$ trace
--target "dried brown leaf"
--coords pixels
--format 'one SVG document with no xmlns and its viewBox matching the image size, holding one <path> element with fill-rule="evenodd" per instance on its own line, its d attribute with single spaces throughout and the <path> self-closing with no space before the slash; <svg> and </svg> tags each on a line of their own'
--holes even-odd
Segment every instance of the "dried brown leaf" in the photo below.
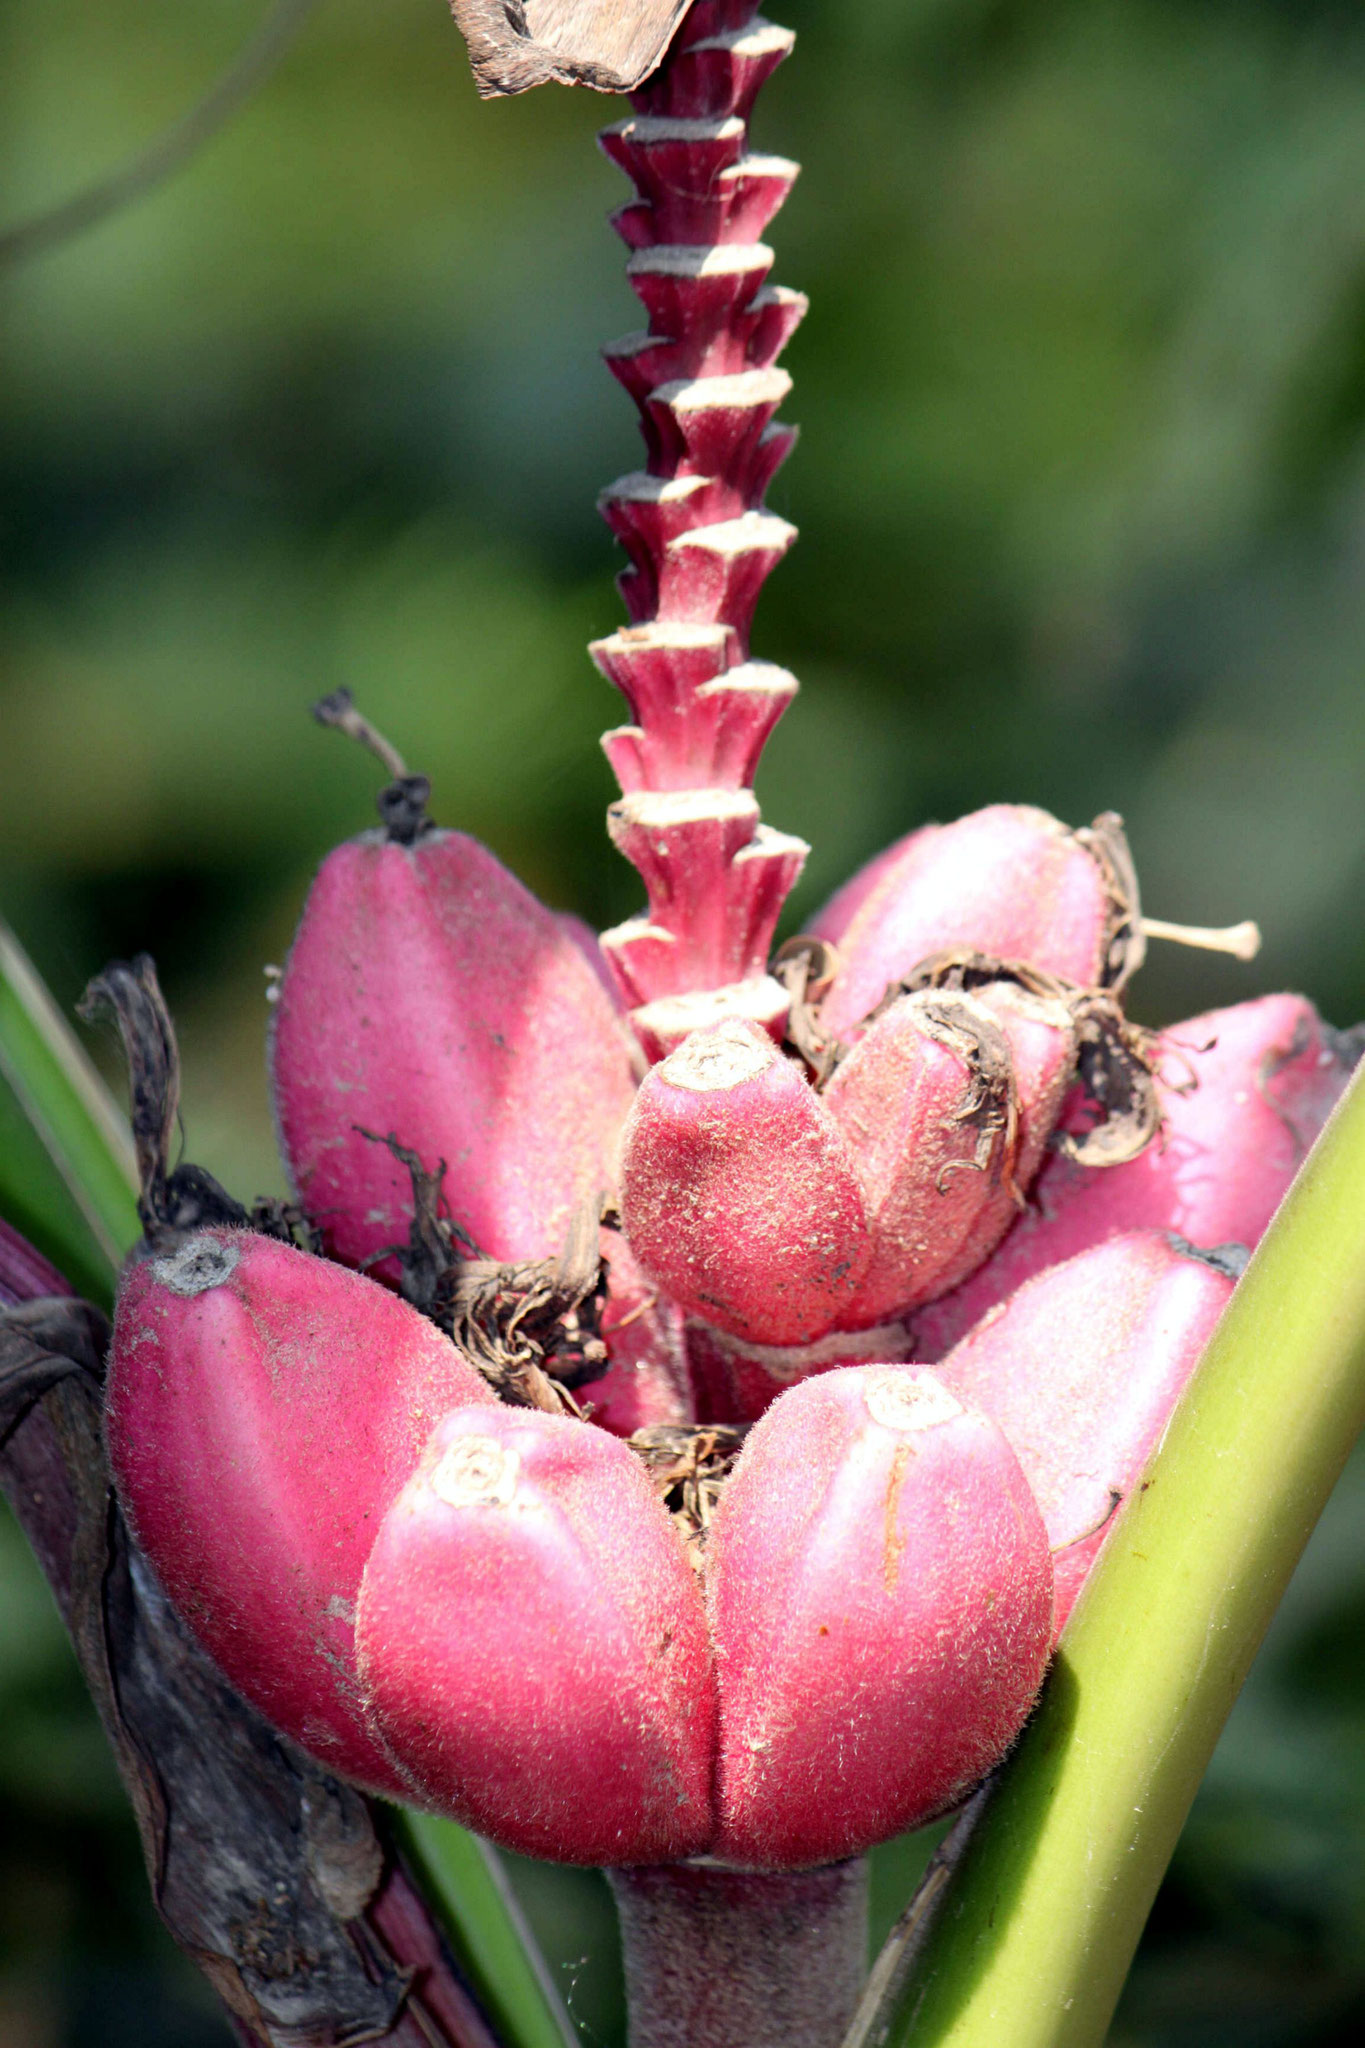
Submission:
<svg viewBox="0 0 1365 2048">
<path fill-rule="evenodd" d="M 821 1090 L 848 1049 L 822 1027 L 818 1009 L 838 973 L 840 962 L 837 950 L 831 943 L 805 933 L 788 940 L 774 955 L 769 972 L 789 993 L 791 1001 L 785 1037 L 810 1068 L 815 1089 Z"/>
<path fill-rule="evenodd" d="M 700 1570 L 704 1560 L 705 1539 L 723 1486 L 743 1446 L 749 1425 L 656 1425 L 636 1432 L 627 1441 L 630 1448 L 641 1458 L 659 1497 L 686 1542 L 690 1561 Z"/>
<path fill-rule="evenodd" d="M 887 998 L 881 1008 L 902 992 L 930 988 L 965 992 L 1005 980 L 1041 999 L 1064 1004 L 1072 1017 L 1078 1040 L 1077 1075 L 1099 1113 L 1096 1121 L 1087 1131 L 1056 1133 L 1052 1143 L 1063 1155 L 1089 1168 L 1123 1164 L 1139 1155 L 1160 1129 L 1162 1115 L 1154 1077 L 1159 1047 L 1155 1035 L 1125 1018 L 1117 990 L 1083 989 L 1024 962 L 1007 961 L 961 949 L 950 949 L 926 959 Z"/>
<path fill-rule="evenodd" d="M 1095 818 L 1090 826 L 1077 830 L 1073 837 L 1089 851 L 1100 867 L 1106 883 L 1109 913 L 1102 980 L 1105 987 L 1116 991 L 1121 990 L 1142 965 L 1146 954 L 1146 941 L 1142 921 L 1137 874 L 1119 813 L 1106 811 Z"/>
<path fill-rule="evenodd" d="M 452 0 L 452 13 L 466 41 L 478 91 L 484 97 L 518 93 L 546 82 L 581 84 L 603 92 L 630 92 L 655 70 L 690 0 Z"/>
</svg>

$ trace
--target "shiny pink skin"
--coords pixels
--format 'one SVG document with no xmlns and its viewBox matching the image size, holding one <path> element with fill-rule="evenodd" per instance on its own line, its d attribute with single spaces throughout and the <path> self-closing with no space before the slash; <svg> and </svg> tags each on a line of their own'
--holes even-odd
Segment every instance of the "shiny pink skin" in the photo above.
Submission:
<svg viewBox="0 0 1365 2048">
<path fill-rule="evenodd" d="M 374 832 L 340 846 L 325 861 L 311 891 L 280 988 L 272 1050 L 275 1102 L 282 1143 L 301 1203 L 336 1258 L 357 1265 L 407 1237 L 412 1205 L 408 1175 L 382 1143 L 370 1143 L 357 1128 L 399 1137 L 432 1169 L 445 1158 L 448 1210 L 486 1255 L 506 1260 L 557 1255 L 577 1207 L 610 1187 L 612 1148 L 633 1094 L 630 1048 L 612 1003 L 581 945 L 484 848 L 462 834 L 436 831 L 405 848 Z"/>
<path fill-rule="evenodd" d="M 1012 1445 L 1043 1515 L 1054 1556 L 1058 1634 L 1114 1522 L 1114 1493 L 1126 1499 L 1159 1438 L 1232 1293 L 1233 1279 L 1175 1247 L 1164 1232 L 1124 1233 L 1032 1279 L 956 1346 L 935 1370 L 960 1399 L 992 1415 Z"/>
<path fill-rule="evenodd" d="M 720 1682 L 721 1724 L 716 1855 L 766 1870 L 817 1865 L 848 1856 L 943 1812 L 1003 1756 L 1022 1725 L 1043 1674 L 1051 1640 L 1052 1574 L 1045 1531 L 1020 1467 L 999 1430 L 985 1416 L 960 1408 L 931 1375 L 914 1368 L 866 1367 L 831 1372 L 788 1391 L 753 1429 L 721 1500 L 707 1548 L 708 1600 Z"/>
<path fill-rule="evenodd" d="M 1137 1159 L 1120 1166 L 1086 1169 L 1054 1154 L 1041 1169 L 1029 1207 L 987 1263 L 957 1290 L 915 1315 L 916 1356 L 941 1358 L 986 1312 L 1034 1275 L 1123 1230 L 1168 1229 L 1203 1247 L 1232 1242 L 1254 1248 L 1350 1076 L 1350 1065 L 1305 997 L 1277 994 L 1196 1017 L 1161 1034 L 1158 1087 L 1164 1124 L 1160 1134 Z M 1079 1128 L 1087 1119 L 1075 1114 L 1069 1120 Z"/>
<path fill-rule="evenodd" d="M 621 1144 L 621 1198 L 624 1229 L 634 1256 L 683 1308 L 741 1337 L 772 1344 L 804 1343 L 828 1331 L 852 1302 L 868 1253 L 861 1188 L 840 1131 L 798 1066 L 781 1055 L 761 1028 L 738 1020 L 693 1036 L 643 1081 Z"/>
<path fill-rule="evenodd" d="M 837 1036 L 850 1036 L 893 984 L 929 956 L 952 947 L 966 947 L 992 957 L 1021 962 L 1087 987 L 1100 981 L 1111 919 L 1107 888 L 1099 863 L 1065 827 L 1046 813 L 1026 806 L 994 805 L 948 825 L 923 827 L 872 862 L 873 877 L 855 876 L 813 922 L 812 931 L 837 943 L 843 963 L 820 1012 L 824 1026 Z"/>
<path fill-rule="evenodd" d="M 701 1596 L 681 1543 L 634 1453 L 601 1431 L 533 1410 L 454 1412 L 439 1426 L 418 1471 L 385 1518 L 365 1573 L 358 1610 L 360 1666 L 376 1726 L 424 1801 L 521 1853 L 592 1865 L 664 1861 L 700 1850 L 710 1836 L 715 1682 Z"/>
<path fill-rule="evenodd" d="M 934 1038 L 926 1027 L 938 1000 L 929 994 L 902 997 L 862 1035 L 825 1088 L 824 1104 L 848 1142 L 866 1199 L 871 1257 L 840 1327 L 857 1329 L 886 1321 L 950 1288 L 974 1269 L 1006 1232 L 1037 1169 L 1074 1065 L 1075 1039 L 1066 1011 L 1057 1004 L 1044 1008 L 1003 985 L 952 999 L 960 1015 L 1000 1026 L 1009 1044 L 1019 1103 L 1018 1143 L 1011 1173 L 1002 1135 L 996 1135 L 985 1171 L 973 1164 L 979 1133 L 955 1117 L 971 1084 L 965 1053 Z"/>
<path fill-rule="evenodd" d="M 460 1404 L 485 1415 L 497 1403 L 477 1373 L 435 1326 L 374 1282 L 255 1233 L 214 1228 L 200 1233 L 175 1254 L 135 1264 L 120 1289 L 109 1368 L 107 1434 L 111 1467 L 127 1519 L 178 1610 L 234 1685 L 278 1727 L 343 1774 L 400 1797 L 404 1788 L 364 1725 L 354 1664 L 355 1604 L 363 1568 L 382 1517 L 412 1473 L 439 1417 Z"/>
</svg>

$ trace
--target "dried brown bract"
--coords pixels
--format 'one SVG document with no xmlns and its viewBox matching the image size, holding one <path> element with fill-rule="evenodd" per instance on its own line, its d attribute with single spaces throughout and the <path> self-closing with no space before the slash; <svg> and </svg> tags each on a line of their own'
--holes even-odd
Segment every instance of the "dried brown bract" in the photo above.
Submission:
<svg viewBox="0 0 1365 2048">
<path fill-rule="evenodd" d="M 784 1039 L 800 1054 L 811 1071 L 813 1084 L 818 1090 L 826 1082 L 846 1048 L 820 1024 L 819 1007 L 834 980 L 840 964 L 837 949 L 826 941 L 804 933 L 785 942 L 774 956 L 768 971 L 790 993 L 791 1005 Z"/>
<path fill-rule="evenodd" d="M 603 92 L 631 92 L 656 68 L 690 0 L 451 0 L 453 17 L 466 41 L 478 91 L 483 98 L 518 93 L 547 82 L 584 85 Z"/>
<path fill-rule="evenodd" d="M 403 1296 L 447 1332 L 507 1404 L 580 1417 L 583 1412 L 570 1389 L 600 1376 L 608 1360 L 599 1325 L 607 1285 L 597 1237 L 604 1206 L 599 1200 L 584 1206 L 574 1218 L 560 1258 L 504 1263 L 484 1257 L 455 1220 L 442 1213 L 445 1161 L 429 1172 L 416 1152 L 393 1135 L 362 1134 L 383 1144 L 408 1171 L 412 1184 L 413 1214 L 408 1243 L 378 1255 L 398 1258 Z"/>
<path fill-rule="evenodd" d="M 1094 1125 L 1082 1132 L 1057 1132 L 1054 1147 L 1076 1163 L 1091 1167 L 1121 1164 L 1138 1156 L 1159 1131 L 1161 1115 L 1154 1075 L 1158 1049 L 1156 1035 L 1125 1017 L 1117 994 L 1109 989 L 1083 989 L 1021 962 L 998 960 L 960 948 L 929 957 L 890 992 L 874 1016 L 903 993 L 929 988 L 969 992 L 1004 980 L 1041 999 L 1063 1003 L 1072 1016 L 1078 1039 L 1077 1076 L 1098 1115 Z"/>
<path fill-rule="evenodd" d="M 714 1424 L 697 1427 L 662 1425 L 638 1431 L 627 1441 L 643 1461 L 660 1498 L 687 1543 L 689 1559 L 698 1569 L 702 1565 L 706 1538 L 720 1493 L 747 1436 L 747 1426 Z"/>
</svg>

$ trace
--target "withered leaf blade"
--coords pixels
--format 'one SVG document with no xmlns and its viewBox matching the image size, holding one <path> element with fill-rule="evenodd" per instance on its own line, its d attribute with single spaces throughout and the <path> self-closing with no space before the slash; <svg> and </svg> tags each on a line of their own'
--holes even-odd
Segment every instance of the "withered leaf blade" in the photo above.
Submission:
<svg viewBox="0 0 1365 2048">
<path fill-rule="evenodd" d="M 633 90 L 655 69 L 691 0 L 451 0 L 453 16 L 467 44 L 477 88 L 482 98 L 513 94 L 547 82 L 585 85 L 599 91 L 625 93 Z"/>
<path fill-rule="evenodd" d="M 89 983 L 77 1011 L 85 1022 L 94 1022 L 107 1011 L 114 1019 L 122 1039 L 129 1070 L 130 1110 L 141 1185 L 138 1209 L 148 1243 L 162 1248 L 207 1223 L 247 1224 L 249 1214 L 203 1169 L 187 1162 L 172 1168 L 171 1158 L 178 1131 L 181 1068 L 175 1032 L 151 955 L 140 954 L 130 963 L 115 961 Z"/>
</svg>

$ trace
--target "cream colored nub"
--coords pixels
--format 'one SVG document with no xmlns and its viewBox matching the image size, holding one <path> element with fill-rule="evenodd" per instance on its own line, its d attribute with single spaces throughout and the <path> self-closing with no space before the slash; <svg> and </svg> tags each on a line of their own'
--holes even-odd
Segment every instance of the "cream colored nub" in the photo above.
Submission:
<svg viewBox="0 0 1365 2048">
<path fill-rule="evenodd" d="M 441 1457 L 431 1477 L 432 1489 L 440 1499 L 453 1507 L 480 1505 L 509 1505 L 515 1493 L 519 1468 L 519 1455 L 491 1437 L 465 1436 L 457 1439 Z"/>
<path fill-rule="evenodd" d="M 192 1298 L 227 1283 L 238 1266 L 241 1256 L 240 1248 L 230 1241 L 225 1243 L 214 1237 L 204 1236 L 188 1239 L 173 1252 L 154 1259 L 150 1268 L 153 1278 L 179 1297 Z"/>
<path fill-rule="evenodd" d="M 696 1092 L 718 1091 L 734 1087 L 759 1076 L 771 1065 L 776 1054 L 770 1040 L 759 1040 L 743 1023 L 736 1021 L 691 1036 L 657 1068 L 659 1076 L 670 1085 Z"/>
<path fill-rule="evenodd" d="M 950 1421 L 964 1412 L 961 1405 L 943 1385 L 929 1374 L 895 1373 L 889 1372 L 872 1381 L 865 1393 L 866 1406 L 873 1419 L 887 1428 L 905 1431 L 925 1429 Z"/>
</svg>

